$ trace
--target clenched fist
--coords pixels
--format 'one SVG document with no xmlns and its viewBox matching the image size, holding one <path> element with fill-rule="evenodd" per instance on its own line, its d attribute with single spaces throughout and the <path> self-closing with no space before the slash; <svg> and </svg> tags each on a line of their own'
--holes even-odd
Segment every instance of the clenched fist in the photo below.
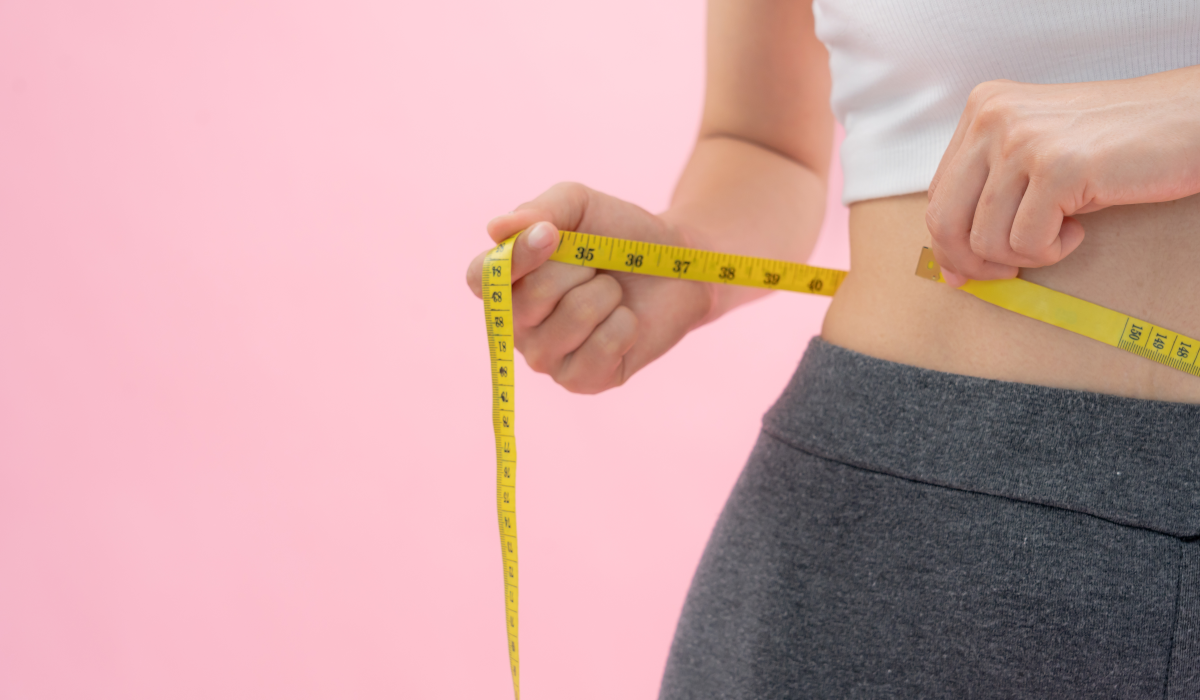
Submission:
<svg viewBox="0 0 1200 700">
<path fill-rule="evenodd" d="M 574 183 L 561 183 L 512 212 L 493 219 L 487 226 L 490 237 L 497 243 L 521 231 L 512 252 L 514 343 L 532 369 L 548 374 L 568 390 L 579 393 L 596 393 L 623 384 L 630 376 L 670 348 L 707 317 L 713 306 L 712 291 L 702 283 L 607 271 L 548 261 L 559 242 L 559 229 L 680 246 L 689 244 L 678 228 L 634 205 Z M 466 281 L 475 295 L 481 297 L 483 251 L 469 264 Z"/>
<path fill-rule="evenodd" d="M 1040 267 L 1056 263 L 1076 249 L 1085 237 L 1082 225 L 1071 215 L 1092 212 L 1113 205 L 1169 201 L 1200 192 L 1200 72 L 1193 67 L 1126 80 L 1038 86 L 1001 80 L 982 83 L 974 89 L 930 186 L 926 223 L 933 237 L 933 251 L 949 282 L 957 286 L 970 279 L 996 279 L 1016 276 L 1019 267 Z"/>
</svg>

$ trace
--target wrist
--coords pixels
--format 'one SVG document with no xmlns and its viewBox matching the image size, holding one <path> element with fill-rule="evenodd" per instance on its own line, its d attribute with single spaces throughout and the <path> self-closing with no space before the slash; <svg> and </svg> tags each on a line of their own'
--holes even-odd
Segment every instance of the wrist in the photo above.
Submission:
<svg viewBox="0 0 1200 700">
<path fill-rule="evenodd" d="M 671 245 L 698 250 L 716 250 L 701 229 L 681 220 L 669 210 L 659 215 L 667 230 L 667 237 Z M 724 299 L 730 288 L 724 285 L 718 285 L 693 281 L 692 285 L 696 290 L 696 297 L 699 309 L 696 315 L 698 319 L 688 330 L 692 330 L 714 320 L 722 314 L 717 310 L 728 307 Z"/>
</svg>

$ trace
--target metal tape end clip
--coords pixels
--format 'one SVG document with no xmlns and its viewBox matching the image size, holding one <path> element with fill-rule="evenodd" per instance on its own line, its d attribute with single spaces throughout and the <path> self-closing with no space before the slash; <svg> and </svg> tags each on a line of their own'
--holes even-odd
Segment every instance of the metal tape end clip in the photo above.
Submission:
<svg viewBox="0 0 1200 700">
<path fill-rule="evenodd" d="M 940 267 L 935 259 L 931 248 L 927 247 L 923 247 L 917 268 L 915 274 L 921 278 L 936 282 L 944 282 L 941 272 Z"/>
</svg>

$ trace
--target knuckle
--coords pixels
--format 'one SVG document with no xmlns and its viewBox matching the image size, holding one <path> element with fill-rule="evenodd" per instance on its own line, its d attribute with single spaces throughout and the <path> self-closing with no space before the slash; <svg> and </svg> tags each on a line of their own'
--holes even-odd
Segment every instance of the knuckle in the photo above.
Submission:
<svg viewBox="0 0 1200 700">
<path fill-rule="evenodd" d="M 1010 245 L 1013 251 L 1030 261 L 1040 266 L 1056 263 L 1051 248 L 1032 237 L 1025 235 L 1020 231 L 1013 231 L 1010 240 Z"/>
<path fill-rule="evenodd" d="M 1031 175 L 1037 175 L 1046 173 L 1052 170 L 1058 157 L 1056 150 L 1052 144 L 1043 144 L 1036 148 L 1031 150 L 1028 157 L 1028 162 Z"/>
<path fill-rule="evenodd" d="M 1029 172 L 1031 180 L 1050 179 L 1062 166 L 1062 155 L 1053 144 L 1044 144 L 1037 148 L 1032 149 L 1027 158 Z"/>
<path fill-rule="evenodd" d="M 1006 130 L 1009 125 L 1010 115 L 1009 107 L 1004 100 L 997 97 L 990 97 L 981 103 L 977 110 L 973 125 L 975 131 L 985 131 Z"/>
<path fill-rule="evenodd" d="M 1020 113 L 1021 107 L 1019 101 L 1007 92 L 993 90 L 988 93 L 986 97 L 980 100 L 976 108 L 972 128 L 977 133 L 981 131 L 1000 131 L 1004 133 L 1008 133 L 1021 124 Z"/>
<path fill-rule="evenodd" d="M 592 342 L 595 354 L 603 361 L 610 362 L 621 355 L 625 345 L 625 335 L 618 330 L 607 325 L 602 325 L 593 333 Z"/>
<path fill-rule="evenodd" d="M 587 186 L 576 182 L 562 181 L 551 186 L 534 199 L 518 206 L 515 211 L 532 211 L 543 220 L 549 221 L 560 228 L 573 228 L 579 225 L 588 207 L 592 192 Z"/>
<path fill-rule="evenodd" d="M 577 373 L 571 372 L 562 372 L 553 378 L 558 384 L 571 393 L 588 395 L 599 393 L 604 390 L 605 386 L 599 383 L 592 377 L 583 376 Z"/>
<path fill-rule="evenodd" d="M 968 108 L 976 108 L 986 100 L 986 94 L 989 90 L 987 82 L 983 82 L 978 84 L 970 90 L 967 100 L 967 104 Z"/>
<path fill-rule="evenodd" d="M 527 296 L 517 294 L 514 289 L 514 303 L 513 307 L 514 321 L 518 329 L 531 328 L 537 327 L 545 315 L 542 311 L 546 306 Z"/>
<path fill-rule="evenodd" d="M 985 233 L 978 229 L 973 228 L 970 232 L 968 239 L 970 250 L 977 255 L 982 256 L 986 256 L 990 244 Z"/>
<path fill-rule="evenodd" d="M 514 287 L 513 293 L 517 304 L 525 307 L 538 306 L 554 300 L 557 294 L 556 285 L 544 274 L 531 273 L 522 278 Z"/>
<path fill-rule="evenodd" d="M 967 112 L 977 115 L 1003 90 L 1003 81 L 995 80 L 990 80 L 979 83 L 969 92 L 967 100 Z"/>
<path fill-rule="evenodd" d="M 523 352 L 527 365 L 536 372 L 545 374 L 549 372 L 552 367 L 551 359 L 547 350 L 541 343 L 534 343 L 527 345 Z"/>
<path fill-rule="evenodd" d="M 607 310 L 601 299 L 592 294 L 579 294 L 572 297 L 567 309 L 570 315 L 580 323 L 593 324 L 602 320 Z"/>
<path fill-rule="evenodd" d="M 599 273 L 591 280 L 591 284 L 595 286 L 600 294 L 606 299 L 619 301 L 623 296 L 623 290 L 618 281 L 612 275 L 605 273 Z"/>
<path fill-rule="evenodd" d="M 1008 87 L 1012 85 L 1014 81 L 1003 79 L 993 79 L 979 82 L 970 92 L 968 100 L 974 99 L 978 104 L 987 101 L 996 95 L 1004 93 Z"/>
<path fill-rule="evenodd" d="M 1031 180 L 1048 181 L 1061 181 L 1073 179 L 1086 167 L 1086 154 L 1079 150 L 1070 147 L 1058 141 L 1042 144 L 1030 155 L 1030 174 Z"/>
<path fill-rule="evenodd" d="M 994 234 L 985 230 L 973 229 L 970 235 L 970 249 L 978 256 L 986 260 L 997 260 L 1006 256 L 1007 252 L 1005 245 L 1000 236 Z"/>
<path fill-rule="evenodd" d="M 598 282 L 585 286 L 577 287 L 572 293 L 568 293 L 562 302 L 569 315 L 581 322 L 594 324 L 604 319 L 612 310 L 614 299 L 613 291 L 608 283 Z M 619 284 L 614 281 L 610 284 L 617 286 L 616 294 L 618 301 L 620 292 Z"/>
<path fill-rule="evenodd" d="M 541 317 L 536 308 L 531 304 L 518 301 L 514 306 L 514 323 L 518 329 L 528 329 L 536 327 Z"/>
<path fill-rule="evenodd" d="M 1000 137 L 996 152 L 1002 161 L 1010 161 L 1014 160 L 1025 161 L 1032 151 L 1031 145 L 1035 143 L 1039 135 L 1035 129 L 1029 125 L 1026 120 L 1018 119 L 1007 120 L 1004 126 L 1004 130 Z"/>
<path fill-rule="evenodd" d="M 583 196 L 586 193 L 587 187 L 579 182 L 569 181 L 561 181 L 551 186 L 550 191 L 554 192 L 568 198 Z"/>
<path fill-rule="evenodd" d="M 546 193 L 552 197 L 564 201 L 573 209 L 579 208 L 588 199 L 588 188 L 581 183 L 569 181 L 562 181 L 552 186 Z"/>
<path fill-rule="evenodd" d="M 560 385 L 564 387 L 570 393 L 582 395 L 594 395 L 600 393 L 601 390 L 580 382 L 574 381 L 570 381 L 565 383 L 560 382 Z"/>
<path fill-rule="evenodd" d="M 939 200 L 936 196 L 927 206 L 925 220 L 927 228 L 931 234 L 935 239 L 944 240 L 950 236 L 949 227 L 945 224 L 945 220 Z"/>
<path fill-rule="evenodd" d="M 1009 243 L 1013 251 L 1025 257 L 1033 259 L 1040 256 L 1043 251 L 1042 246 L 1038 245 L 1018 230 L 1014 230 L 1011 235 Z"/>
</svg>

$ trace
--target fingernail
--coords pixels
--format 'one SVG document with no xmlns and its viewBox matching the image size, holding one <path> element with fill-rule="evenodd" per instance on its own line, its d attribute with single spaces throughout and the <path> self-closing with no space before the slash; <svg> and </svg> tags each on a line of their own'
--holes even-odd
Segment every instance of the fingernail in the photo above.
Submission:
<svg viewBox="0 0 1200 700">
<path fill-rule="evenodd" d="M 527 243 L 531 248 L 538 249 L 543 249 L 548 247 L 553 243 L 554 235 L 554 228 L 547 223 L 543 222 L 534 225 L 527 233 Z"/>
</svg>

